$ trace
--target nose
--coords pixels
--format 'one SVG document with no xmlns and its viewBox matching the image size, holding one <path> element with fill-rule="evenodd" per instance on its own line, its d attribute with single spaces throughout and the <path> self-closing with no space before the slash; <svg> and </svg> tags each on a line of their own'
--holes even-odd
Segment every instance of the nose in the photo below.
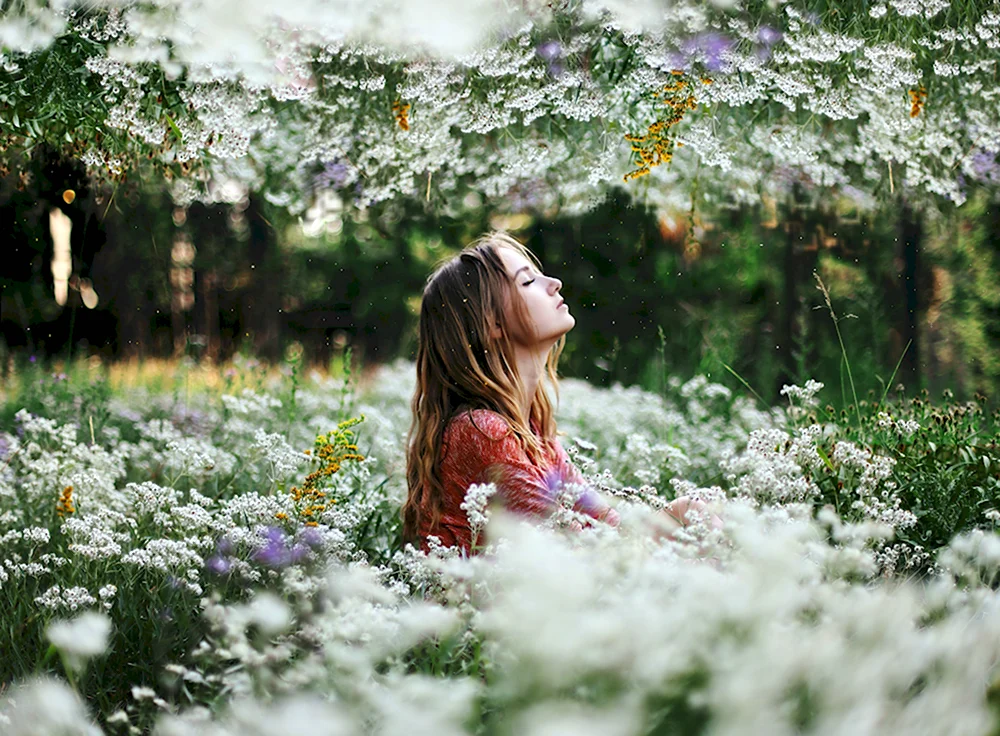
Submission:
<svg viewBox="0 0 1000 736">
<path fill-rule="evenodd" d="M 549 277 L 550 283 L 550 293 L 554 294 L 555 293 L 561 290 L 562 284 L 561 280 L 557 278 L 553 277 Z"/>
</svg>

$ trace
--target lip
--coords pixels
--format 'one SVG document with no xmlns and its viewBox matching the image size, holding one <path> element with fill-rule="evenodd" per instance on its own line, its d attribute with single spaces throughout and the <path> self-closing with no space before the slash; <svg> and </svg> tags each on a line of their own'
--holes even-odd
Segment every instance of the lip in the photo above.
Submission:
<svg viewBox="0 0 1000 736">
<path fill-rule="evenodd" d="M 565 306 L 565 302 L 564 299 L 560 299 L 560 301 L 557 305 L 557 309 L 562 307 Z"/>
</svg>

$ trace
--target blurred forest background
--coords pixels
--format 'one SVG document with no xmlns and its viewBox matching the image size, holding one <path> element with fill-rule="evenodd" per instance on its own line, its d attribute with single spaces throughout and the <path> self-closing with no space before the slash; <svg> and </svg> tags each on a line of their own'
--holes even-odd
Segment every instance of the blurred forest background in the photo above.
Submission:
<svg viewBox="0 0 1000 736">
<path fill-rule="evenodd" d="M 669 375 L 703 374 L 738 389 L 739 376 L 767 401 L 776 401 L 782 384 L 815 378 L 830 387 L 824 398 L 837 404 L 846 379 L 840 339 L 814 271 L 827 287 L 859 392 L 880 389 L 892 375 L 910 389 L 952 389 L 960 397 L 994 392 L 1000 379 L 999 209 L 989 195 L 974 195 L 961 208 L 928 210 L 912 206 L 900 194 L 873 213 L 858 213 L 836 197 L 808 200 L 793 187 L 787 201 L 768 201 L 764 207 L 656 214 L 620 190 L 583 217 L 563 217 L 557 212 L 499 214 L 486 202 L 462 202 L 460 217 L 418 201 L 393 201 L 362 212 L 327 199 L 301 219 L 251 193 L 228 205 L 174 207 L 165 182 L 134 179 L 113 189 L 93 190 L 79 166 L 44 151 L 33 156 L 30 171 L 0 179 L 0 231 L 7 235 L 0 267 L 0 364 L 6 377 L 20 362 L 96 355 L 115 360 L 182 357 L 222 362 L 241 352 L 274 362 L 299 350 L 308 364 L 327 366 L 348 350 L 366 366 L 414 355 L 420 291 L 434 265 L 491 227 L 509 230 L 539 255 L 547 272 L 559 277 L 578 326 L 569 336 L 560 371 L 602 385 L 619 382 L 659 389 Z"/>
</svg>

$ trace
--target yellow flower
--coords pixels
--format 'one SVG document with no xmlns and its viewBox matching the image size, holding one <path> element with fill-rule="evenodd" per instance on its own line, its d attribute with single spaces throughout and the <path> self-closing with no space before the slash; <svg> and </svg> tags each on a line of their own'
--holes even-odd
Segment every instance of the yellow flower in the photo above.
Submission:
<svg viewBox="0 0 1000 736">
<path fill-rule="evenodd" d="M 393 103 L 392 110 L 397 123 L 402 130 L 407 131 L 409 130 L 409 124 L 408 117 L 410 108 L 410 104 L 403 104 L 398 100 Z"/>
<path fill-rule="evenodd" d="M 308 452 L 318 467 L 307 475 L 301 487 L 293 486 L 289 492 L 295 505 L 298 517 L 309 525 L 315 526 L 314 517 L 324 512 L 335 501 L 327 498 L 327 494 L 320 485 L 323 479 L 331 477 L 340 470 L 345 461 L 364 461 L 365 457 L 358 452 L 357 446 L 353 441 L 354 433 L 349 429 L 364 420 L 364 415 L 341 422 L 336 429 L 325 435 L 317 435 L 312 453 Z"/>
<path fill-rule="evenodd" d="M 75 508 L 72 497 L 73 493 L 73 486 L 66 486 L 61 493 L 56 508 L 57 514 L 61 517 L 66 515 L 75 513 Z"/>
<path fill-rule="evenodd" d="M 911 118 L 918 116 L 924 107 L 927 95 L 926 89 L 922 84 L 918 88 L 909 90 L 909 95 L 911 103 Z"/>
<path fill-rule="evenodd" d="M 648 128 L 644 135 L 625 134 L 624 139 L 631 143 L 633 158 L 636 168 L 624 175 L 624 182 L 649 174 L 652 167 L 659 166 L 672 160 L 674 149 L 679 146 L 673 133 L 673 129 L 683 118 L 686 111 L 695 109 L 697 105 L 693 94 L 690 90 L 688 81 L 683 78 L 683 72 L 675 70 L 670 73 L 677 78 L 652 95 L 657 100 L 664 106 L 657 111 L 657 119 Z M 701 78 L 706 84 L 712 82 L 706 78 Z"/>
</svg>

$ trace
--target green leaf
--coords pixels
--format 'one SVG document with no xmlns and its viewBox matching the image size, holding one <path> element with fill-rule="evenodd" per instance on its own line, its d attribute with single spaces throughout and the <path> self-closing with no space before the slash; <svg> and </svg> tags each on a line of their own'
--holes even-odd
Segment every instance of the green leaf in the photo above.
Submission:
<svg viewBox="0 0 1000 736">
<path fill-rule="evenodd" d="M 825 450 L 821 446 L 817 445 L 816 450 L 819 455 L 831 472 L 834 472 L 834 467 Z"/>
<path fill-rule="evenodd" d="M 170 115 L 166 115 L 166 120 L 170 128 L 177 138 L 179 142 L 183 142 L 183 137 L 181 132 L 179 128 L 174 121 Z"/>
</svg>

